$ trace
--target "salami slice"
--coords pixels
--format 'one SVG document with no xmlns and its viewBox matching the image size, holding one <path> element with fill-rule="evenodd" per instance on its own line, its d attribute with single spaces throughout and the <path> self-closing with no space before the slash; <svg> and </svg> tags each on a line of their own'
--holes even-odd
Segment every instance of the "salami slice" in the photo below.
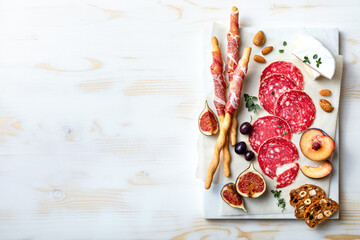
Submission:
<svg viewBox="0 0 360 240">
<path fill-rule="evenodd" d="M 290 126 L 293 133 L 299 133 L 304 131 L 309 128 L 312 124 L 315 118 L 316 109 L 314 104 L 311 98 L 304 92 L 296 90 L 289 90 L 281 95 L 278 99 L 275 105 L 275 115 L 280 117 L 284 119 Z"/>
<path fill-rule="evenodd" d="M 300 90 L 303 90 L 304 86 L 304 82 L 302 73 L 301 72 L 293 63 L 282 61 L 278 61 L 272 63 L 263 70 L 261 77 L 261 81 L 273 74 L 277 73 L 279 74 L 283 74 L 288 77 L 297 85 Z"/>
<path fill-rule="evenodd" d="M 264 174 L 273 179 L 276 175 L 276 169 L 280 166 L 289 163 L 295 162 L 299 157 L 299 155 L 296 146 L 290 141 L 284 138 L 280 137 L 275 137 L 269 139 L 262 144 L 259 150 L 258 159 L 259 165 Z"/>
<path fill-rule="evenodd" d="M 296 89 L 297 90 L 301 90 L 292 80 L 283 74 L 273 74 L 266 78 L 262 81 L 261 82 L 259 89 L 259 101 L 263 108 L 271 114 L 274 114 L 274 109 L 276 101 L 281 94 L 288 90 Z"/>
<path fill-rule="evenodd" d="M 278 175 L 277 179 L 277 183 L 276 188 L 281 188 L 285 187 L 289 185 L 296 179 L 299 168 L 299 164 L 297 162 L 296 165 L 293 167 L 288 169 L 282 173 Z"/>
<path fill-rule="evenodd" d="M 289 140 L 291 139 L 291 129 L 289 125 L 282 119 L 278 117 L 274 116 L 266 116 L 257 119 L 252 126 L 252 130 L 250 134 L 249 135 L 249 141 L 254 151 L 258 152 L 260 147 L 262 143 L 269 139 L 273 137 L 281 137 L 285 138 Z"/>
</svg>

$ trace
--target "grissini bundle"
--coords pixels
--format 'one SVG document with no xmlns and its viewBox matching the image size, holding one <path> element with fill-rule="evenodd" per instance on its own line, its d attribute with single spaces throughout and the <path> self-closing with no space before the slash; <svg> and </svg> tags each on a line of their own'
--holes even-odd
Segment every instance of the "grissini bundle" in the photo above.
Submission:
<svg viewBox="0 0 360 240">
<path fill-rule="evenodd" d="M 235 70 L 240 59 L 239 48 L 240 50 L 240 43 L 239 26 L 238 22 L 239 16 L 239 12 L 237 8 L 233 6 L 231 11 L 230 18 L 230 29 L 227 35 L 227 41 L 228 45 L 227 54 L 227 70 L 229 78 L 230 87 L 229 89 L 231 95 L 231 88 L 233 76 Z M 232 120 L 230 130 L 230 143 L 233 147 L 237 142 L 237 128 L 238 124 L 237 119 L 237 110 L 235 110 L 232 116 Z"/>
<path fill-rule="evenodd" d="M 241 92 L 244 78 L 247 72 L 251 51 L 251 47 L 245 47 L 242 57 L 233 75 L 233 84 L 230 85 L 231 90 L 230 91 L 231 93 L 227 101 L 225 109 L 225 117 L 221 126 L 219 135 L 216 143 L 214 149 L 214 153 L 210 164 L 205 182 L 205 188 L 208 189 L 211 187 L 212 179 L 213 181 L 213 176 L 216 170 L 219 163 L 220 157 L 220 151 L 225 146 L 226 136 L 230 127 L 231 123 L 232 116 L 234 112 L 238 107 L 240 103 L 241 96 Z"/>
<path fill-rule="evenodd" d="M 226 80 L 223 74 L 223 63 L 220 50 L 218 45 L 218 41 L 216 37 L 212 37 L 211 41 L 212 43 L 212 54 L 213 60 L 212 64 L 210 68 L 212 75 L 214 83 L 214 96 L 215 94 L 214 103 L 215 107 L 219 116 L 220 128 L 223 122 L 225 116 L 226 94 L 226 89 L 227 85 Z M 230 175 L 230 171 L 229 166 L 230 166 L 231 158 L 229 150 L 229 139 L 226 135 L 225 144 L 222 151 L 223 157 L 224 169 L 224 173 L 227 178 Z"/>
</svg>

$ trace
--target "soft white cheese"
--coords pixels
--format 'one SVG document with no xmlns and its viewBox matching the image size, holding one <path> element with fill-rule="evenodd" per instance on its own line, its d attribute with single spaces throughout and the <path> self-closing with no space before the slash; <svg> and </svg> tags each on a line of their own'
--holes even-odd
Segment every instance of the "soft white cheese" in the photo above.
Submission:
<svg viewBox="0 0 360 240">
<path fill-rule="evenodd" d="M 335 60 L 334 58 L 327 48 L 326 48 L 316 39 L 310 36 L 298 36 L 297 39 L 299 47 L 293 50 L 292 55 L 293 54 L 303 62 L 306 55 L 311 63 L 304 63 L 308 68 L 309 72 L 313 77 L 315 79 L 321 75 L 329 79 L 333 78 L 335 71 Z M 317 65 L 317 60 L 321 58 L 321 64 Z M 318 55 L 317 59 L 312 58 L 314 55 Z"/>
</svg>

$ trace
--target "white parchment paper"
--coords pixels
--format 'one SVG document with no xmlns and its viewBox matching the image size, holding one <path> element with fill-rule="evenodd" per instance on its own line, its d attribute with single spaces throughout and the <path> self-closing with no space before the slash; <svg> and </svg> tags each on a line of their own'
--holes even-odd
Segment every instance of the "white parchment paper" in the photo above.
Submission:
<svg viewBox="0 0 360 240">
<path fill-rule="evenodd" d="M 245 79 L 242 91 L 242 95 L 246 93 L 253 96 L 257 96 L 260 83 L 260 77 L 263 70 L 271 62 L 280 60 L 292 62 L 299 68 L 305 78 L 304 90 L 312 99 L 316 107 L 316 117 L 314 122 L 311 127 L 322 129 L 335 139 L 336 127 L 340 94 L 343 60 L 342 56 L 335 56 L 336 62 L 336 71 L 333 80 L 328 80 L 322 77 L 313 81 L 301 62 L 290 53 L 296 46 L 294 39 L 290 41 L 287 39 L 276 39 L 277 36 L 266 35 L 267 39 L 263 47 L 257 47 L 252 44 L 253 33 L 249 32 L 243 28 L 240 33 L 241 37 L 241 55 L 242 49 L 246 46 L 251 46 L 252 48 L 251 60 L 249 64 L 249 69 Z M 264 195 L 257 199 L 245 199 L 245 205 L 249 214 L 272 214 L 277 213 L 281 214 L 281 209 L 276 205 L 277 201 L 270 192 L 271 189 L 275 189 L 276 182 L 264 175 L 267 185 L 267 190 Z M 198 148 L 199 156 L 197 174 L 197 178 L 205 179 L 208 167 L 213 154 L 213 150 L 218 135 L 212 136 L 204 136 L 199 133 Z M 243 155 L 237 155 L 230 145 L 230 151 L 232 159 L 231 166 L 231 176 L 227 179 L 223 173 L 223 167 L 221 162 L 215 174 L 214 182 L 223 185 L 229 182 L 235 182 L 238 175 L 248 167 L 250 163 L 245 160 Z M 296 180 L 289 186 L 281 189 L 282 191 L 281 197 L 288 203 L 289 198 L 289 191 L 294 188 L 306 183 L 318 185 L 328 193 L 329 192 L 330 176 L 322 179 L 311 179 L 307 177 L 299 170 Z M 263 109 L 255 113 L 249 113 L 245 107 L 244 99 L 242 97 L 239 109 L 238 120 L 240 124 L 246 121 L 250 121 L 252 116 L 252 123 L 258 118 L 269 114 Z M 216 36 L 219 41 L 223 59 L 226 60 L 226 34 L 228 30 L 225 26 L 214 23 L 211 35 Z M 299 147 L 299 140 L 302 134 L 292 134 L 292 141 L 297 146 L 300 157 L 298 162 L 300 166 L 309 165 L 315 166 L 320 164 L 304 157 Z M 206 59 L 204 69 L 205 84 L 213 88 L 213 83 L 209 68 L 212 60 L 211 55 L 211 48 L 205 54 Z M 265 57 L 268 63 L 264 64 L 255 63 L 252 59 L 253 55 L 261 55 L 261 49 L 266 46 L 273 46 L 274 50 Z M 227 216 L 245 214 L 242 210 L 234 209 L 223 202 L 219 210 L 220 215 Z M 319 98 L 325 98 L 330 101 L 334 108 L 333 113 L 326 113 L 319 107 Z M 213 102 L 213 92 L 212 90 L 204 97 L 208 102 L 210 107 L 216 112 Z M 332 90 L 332 95 L 329 97 L 322 97 L 317 93 L 324 88 Z M 237 140 L 247 142 L 249 148 L 248 136 L 239 134 Z M 262 172 L 258 164 L 257 159 L 253 160 L 255 168 L 261 173 Z M 293 208 L 289 204 L 283 213 L 293 212 Z M 283 40 L 287 40 L 287 46 L 283 46 Z M 284 53 L 279 53 L 279 49 L 284 49 Z M 220 198 L 220 194 L 213 195 Z M 332 171 L 338 171 L 337 168 Z M 212 188 L 207 191 L 213 191 Z"/>
</svg>

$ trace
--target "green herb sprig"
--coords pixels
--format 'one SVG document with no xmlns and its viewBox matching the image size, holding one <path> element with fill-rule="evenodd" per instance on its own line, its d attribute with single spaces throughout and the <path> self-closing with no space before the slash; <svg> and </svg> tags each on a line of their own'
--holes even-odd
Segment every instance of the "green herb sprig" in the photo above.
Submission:
<svg viewBox="0 0 360 240">
<path fill-rule="evenodd" d="M 286 202 L 285 202 L 284 198 L 280 198 L 281 193 L 281 189 L 280 191 L 276 190 L 271 190 L 271 193 L 273 193 L 275 199 L 276 198 L 278 200 L 278 204 L 277 202 L 278 207 L 281 207 L 282 208 L 282 212 L 284 211 L 286 206 Z"/>
<path fill-rule="evenodd" d="M 304 58 L 303 62 L 306 63 L 311 64 L 310 60 L 309 60 L 308 56 L 304 56 Z"/>
<path fill-rule="evenodd" d="M 246 107 L 250 113 L 252 110 L 255 114 L 259 108 L 260 110 L 260 106 L 259 105 L 254 103 L 255 100 L 257 100 L 257 97 L 248 95 L 249 94 L 244 94 L 244 96 L 246 104 Z"/>
<path fill-rule="evenodd" d="M 321 59 L 320 57 L 316 62 L 316 65 L 319 69 L 320 64 L 322 64 Z"/>
</svg>

